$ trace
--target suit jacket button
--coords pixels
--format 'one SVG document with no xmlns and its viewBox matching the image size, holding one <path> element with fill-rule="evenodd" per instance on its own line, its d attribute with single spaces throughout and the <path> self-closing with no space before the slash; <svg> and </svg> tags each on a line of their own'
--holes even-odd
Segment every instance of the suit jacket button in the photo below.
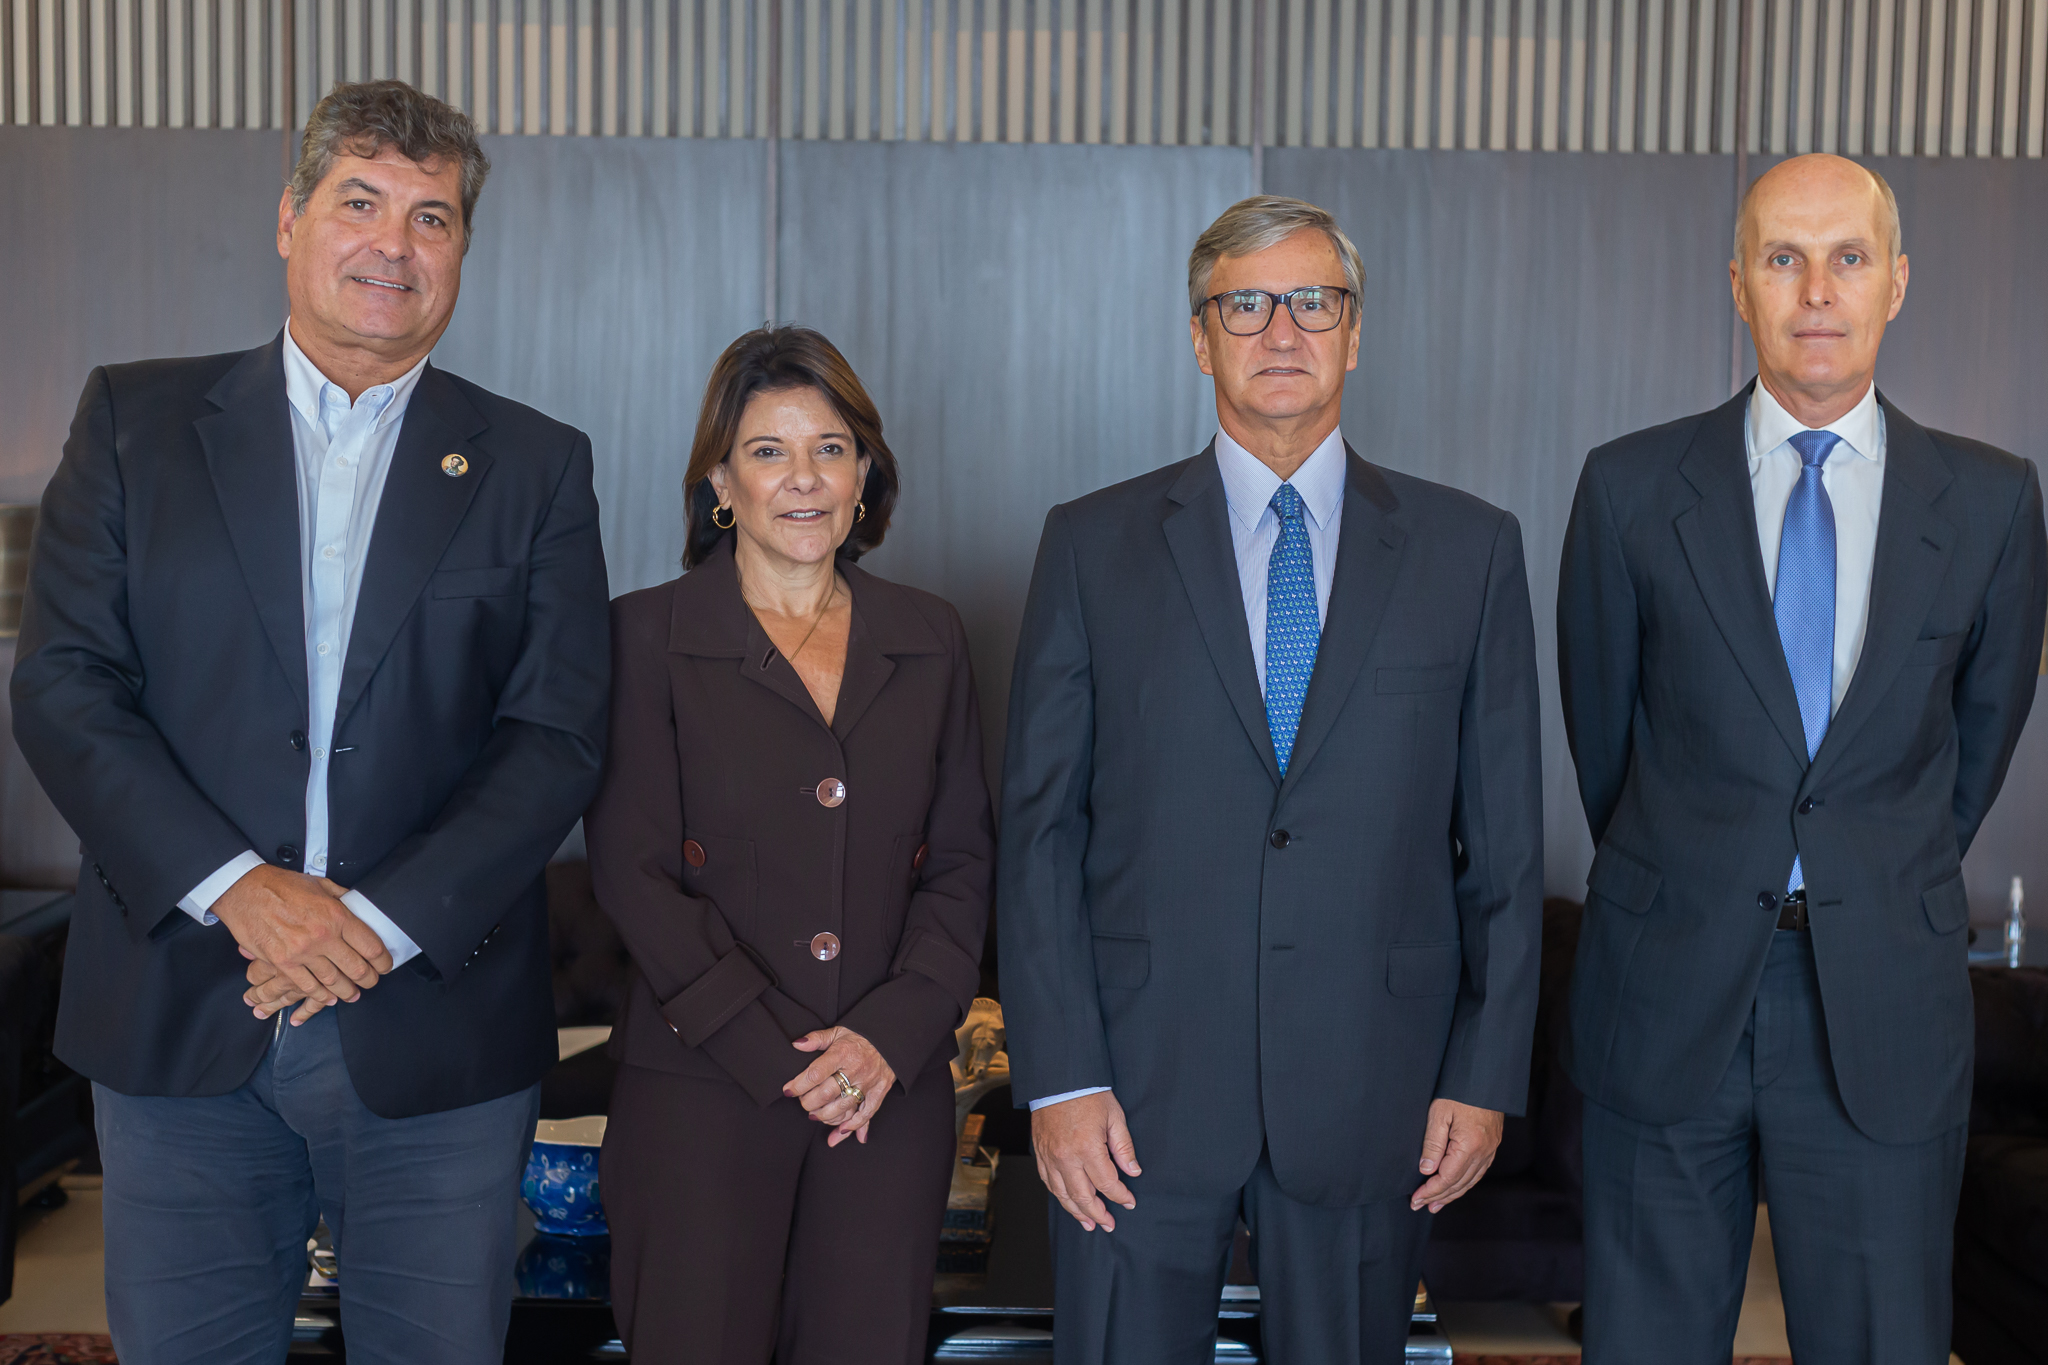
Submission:
<svg viewBox="0 0 2048 1365">
<path fill-rule="evenodd" d="M 1778 897 L 1770 891 L 1759 892 L 1758 900 L 1759 908 L 1767 912 L 1775 911 L 1778 907 Z"/>
<path fill-rule="evenodd" d="M 276 851 L 276 861 L 282 865 L 294 865 L 298 862 L 301 852 L 296 846 L 286 844 L 278 847 Z"/>
<path fill-rule="evenodd" d="M 913 871 L 921 870 L 928 857 L 928 845 L 921 844 L 914 855 L 912 863 Z"/>
<path fill-rule="evenodd" d="M 840 942 L 836 936 L 829 932 L 820 932 L 810 941 L 809 950 L 816 959 L 822 962 L 829 962 L 839 955 L 841 948 Z"/>
<path fill-rule="evenodd" d="M 287 737 L 292 749 L 302 752 L 307 748 L 307 739 L 303 731 L 295 730 Z"/>
<path fill-rule="evenodd" d="M 1285 849 L 1291 842 L 1291 835 L 1286 829 L 1274 830 L 1269 837 L 1269 842 L 1274 849 Z"/>
<path fill-rule="evenodd" d="M 828 808 L 835 808 L 841 805 L 846 797 L 846 787 L 842 780 L 829 778 L 819 782 L 815 790 L 816 798 L 820 804 Z"/>
<path fill-rule="evenodd" d="M 683 848 L 683 855 L 686 863 L 693 868 L 701 868 L 705 865 L 707 858 L 704 848 L 695 839 L 685 841 Z"/>
<path fill-rule="evenodd" d="M 1803 815 L 1812 813 L 1817 803 L 1811 798 L 1807 798 L 1801 802 L 1797 808 L 1798 813 Z"/>
</svg>

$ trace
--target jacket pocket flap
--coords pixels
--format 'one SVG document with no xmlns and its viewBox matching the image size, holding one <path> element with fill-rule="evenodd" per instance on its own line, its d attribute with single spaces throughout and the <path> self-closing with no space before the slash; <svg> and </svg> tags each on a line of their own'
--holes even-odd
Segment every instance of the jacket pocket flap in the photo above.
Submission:
<svg viewBox="0 0 2048 1365">
<path fill-rule="evenodd" d="M 1149 978 L 1149 939 L 1135 936 L 1097 935 L 1092 939 L 1098 987 L 1133 989 L 1144 986 Z"/>
<path fill-rule="evenodd" d="M 1952 662 L 1958 658 L 1968 634 L 1967 629 L 1944 636 L 1918 639 L 1910 646 L 1904 662 L 1905 667 L 1918 667 L 1938 666 Z"/>
<path fill-rule="evenodd" d="M 1452 994 L 1457 990 L 1462 970 L 1462 951 L 1460 942 L 1396 944 L 1388 948 L 1387 990 L 1395 997 L 1410 998 Z"/>
<path fill-rule="evenodd" d="M 497 596 L 512 593 L 518 585 L 520 566 L 511 566 L 443 570 L 432 575 L 432 595 L 439 599 Z"/>
<path fill-rule="evenodd" d="M 894 975 L 907 971 L 914 971 L 938 983 L 959 1001 L 971 1004 L 980 985 L 980 967 L 961 947 L 944 937 L 925 931 L 918 931 L 913 934 L 900 952 Z"/>
<path fill-rule="evenodd" d="M 697 1048 L 775 982 L 762 963 L 742 945 L 727 953 L 709 970 L 663 1005 L 662 1012 L 687 1046 Z"/>
<path fill-rule="evenodd" d="M 1661 884 L 1661 874 L 1649 866 L 1609 845 L 1603 844 L 1597 851 L 1588 875 L 1588 890 L 1632 913 L 1645 914 L 1651 908 Z"/>
<path fill-rule="evenodd" d="M 1921 895 L 1923 910 L 1931 927 L 1939 934 L 1949 934 L 1963 929 L 1968 925 L 1970 906 L 1963 874 L 1959 871 L 1951 876 L 1924 889 Z"/>
<path fill-rule="evenodd" d="M 1376 670 L 1375 692 L 1379 694 L 1400 694 L 1439 691 L 1461 686 L 1466 674 L 1466 666 L 1460 662 L 1422 667 L 1380 668 Z"/>
</svg>

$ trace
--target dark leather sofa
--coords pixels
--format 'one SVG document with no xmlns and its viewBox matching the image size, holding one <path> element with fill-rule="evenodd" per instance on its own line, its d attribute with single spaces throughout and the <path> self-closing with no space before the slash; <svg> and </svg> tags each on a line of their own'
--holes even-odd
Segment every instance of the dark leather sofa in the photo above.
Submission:
<svg viewBox="0 0 2048 1365">
<path fill-rule="evenodd" d="M 1976 1015 L 1976 1072 L 1962 1193 L 1955 1232 L 1953 1349 L 1969 1365 L 2048 1365 L 2048 968 L 1977 967 L 1971 973 Z"/>
</svg>

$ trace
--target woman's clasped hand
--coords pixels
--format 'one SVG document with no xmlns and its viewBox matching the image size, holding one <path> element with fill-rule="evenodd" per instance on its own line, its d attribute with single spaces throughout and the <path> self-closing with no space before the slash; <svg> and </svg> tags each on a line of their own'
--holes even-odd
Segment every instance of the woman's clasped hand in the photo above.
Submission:
<svg viewBox="0 0 2048 1365">
<path fill-rule="evenodd" d="M 850 1137 L 867 1142 L 869 1124 L 896 1080 L 894 1071 L 870 1041 L 844 1026 L 815 1030 L 792 1043 L 800 1051 L 822 1054 L 784 1087 L 784 1095 L 798 1100 L 812 1119 L 835 1126 L 836 1130 L 826 1141 L 831 1148 Z"/>
</svg>

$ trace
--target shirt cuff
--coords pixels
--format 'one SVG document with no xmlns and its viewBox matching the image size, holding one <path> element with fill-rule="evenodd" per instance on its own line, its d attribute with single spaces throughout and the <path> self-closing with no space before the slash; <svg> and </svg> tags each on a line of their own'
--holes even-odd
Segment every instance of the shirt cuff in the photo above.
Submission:
<svg viewBox="0 0 2048 1365">
<path fill-rule="evenodd" d="M 1035 1112 L 1042 1108 L 1090 1095 L 1109 1091 L 1111 1087 L 1103 1086 L 1078 1089 L 1030 1101 L 1028 1106 L 1030 1111 Z"/>
<path fill-rule="evenodd" d="M 203 925 L 213 925 L 220 921 L 210 910 L 214 902 L 251 870 L 265 865 L 265 860 L 252 850 L 246 850 L 196 886 L 178 903 L 178 907 Z"/>
<path fill-rule="evenodd" d="M 421 948 L 362 893 L 356 890 L 348 890 L 341 898 L 342 903 L 360 920 L 376 932 L 391 955 L 393 969 L 421 953 Z"/>
</svg>

